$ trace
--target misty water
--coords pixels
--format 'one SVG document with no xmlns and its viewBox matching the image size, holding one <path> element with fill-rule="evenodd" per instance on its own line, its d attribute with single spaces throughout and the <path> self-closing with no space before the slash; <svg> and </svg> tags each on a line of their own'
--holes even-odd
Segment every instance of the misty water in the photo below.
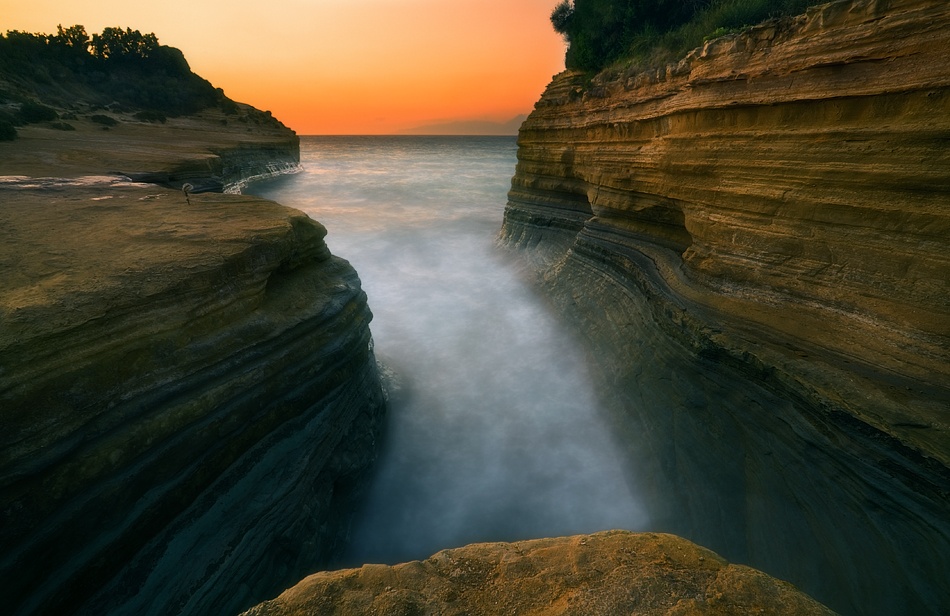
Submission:
<svg viewBox="0 0 950 616">
<path fill-rule="evenodd" d="M 256 183 L 245 190 L 302 210 L 327 227 L 330 251 L 349 260 L 358 272 L 375 318 L 371 325 L 377 356 L 398 374 L 401 387 L 393 399 L 381 454 L 363 512 L 353 527 L 353 542 L 342 564 L 393 563 L 426 557 L 439 550 L 479 541 L 502 541 L 591 532 L 610 528 L 643 529 L 648 521 L 622 472 L 622 463 L 589 379 L 583 352 L 520 273 L 518 259 L 495 245 L 516 160 L 515 137 L 304 137 L 301 141 L 302 173 Z"/>
</svg>

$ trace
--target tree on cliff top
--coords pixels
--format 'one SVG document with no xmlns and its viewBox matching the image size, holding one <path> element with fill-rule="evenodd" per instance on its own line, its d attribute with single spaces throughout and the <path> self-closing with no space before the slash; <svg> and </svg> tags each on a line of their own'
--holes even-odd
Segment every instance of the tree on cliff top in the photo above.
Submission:
<svg viewBox="0 0 950 616">
<path fill-rule="evenodd" d="M 689 20 L 700 6 L 706 4 L 706 0 L 573 0 L 563 0 L 552 10 L 551 21 L 554 29 L 565 37 L 569 44 L 566 59 L 566 67 L 584 70 L 597 70 L 627 53 L 635 37 L 644 32 L 665 31 Z"/>
<path fill-rule="evenodd" d="M 226 104 L 229 100 L 207 81 L 193 73 L 180 50 L 160 44 L 154 33 L 145 34 L 129 28 L 110 27 L 90 37 L 82 25 L 67 27 L 58 26 L 56 35 L 10 31 L 0 37 L 0 82 L 5 82 L 6 89 L 20 92 L 21 97 L 35 97 L 45 100 L 57 99 L 67 103 L 79 98 L 91 103 L 106 105 L 115 102 L 126 107 L 160 112 L 172 116 L 188 114 L 210 106 Z"/>
<path fill-rule="evenodd" d="M 638 56 L 653 56 L 668 60 L 702 44 L 705 39 L 756 24 L 768 18 L 799 13 L 818 1 L 812 0 L 561 0 L 552 11 L 550 18 L 555 31 L 563 35 L 568 44 L 565 62 L 567 68 L 588 71 L 597 71 L 620 59 Z"/>
<path fill-rule="evenodd" d="M 137 30 L 133 31 L 129 27 L 124 31 L 120 28 L 106 27 L 102 33 L 93 35 L 90 44 L 94 56 L 101 59 L 147 59 L 158 51 L 160 47 L 155 33 L 143 34 Z"/>
</svg>

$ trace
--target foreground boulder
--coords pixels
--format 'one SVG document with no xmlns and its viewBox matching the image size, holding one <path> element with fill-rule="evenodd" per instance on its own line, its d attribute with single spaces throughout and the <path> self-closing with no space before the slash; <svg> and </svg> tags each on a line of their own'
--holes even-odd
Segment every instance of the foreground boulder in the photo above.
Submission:
<svg viewBox="0 0 950 616">
<path fill-rule="evenodd" d="M 440 552 L 428 559 L 394 566 L 366 565 L 361 568 L 313 574 L 279 596 L 248 611 L 242 616 L 390 615 L 405 614 L 444 616 L 470 614 L 499 615 L 568 615 L 617 614 L 674 615 L 753 614 L 822 615 L 834 613 L 789 585 L 748 567 L 730 564 L 714 553 L 673 535 L 611 531 L 591 535 L 506 543 L 477 544 Z"/>
</svg>

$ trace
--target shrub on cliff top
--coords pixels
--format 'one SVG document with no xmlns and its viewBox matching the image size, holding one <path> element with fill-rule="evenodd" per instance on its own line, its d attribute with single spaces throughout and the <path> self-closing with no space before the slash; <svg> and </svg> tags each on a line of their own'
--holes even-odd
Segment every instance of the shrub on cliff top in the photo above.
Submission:
<svg viewBox="0 0 950 616">
<path fill-rule="evenodd" d="M 703 10 L 696 13 L 693 19 L 669 31 L 643 37 L 632 44 L 627 57 L 657 64 L 674 61 L 682 57 L 690 50 L 700 46 L 707 40 L 760 23 L 770 18 L 800 14 L 810 6 L 820 3 L 820 0 L 716 0 Z"/>
<path fill-rule="evenodd" d="M 108 127 L 117 125 L 119 121 L 112 117 L 102 114 L 96 114 L 89 117 L 90 120 L 96 123 L 101 124 Z"/>
<path fill-rule="evenodd" d="M 550 16 L 555 30 L 565 36 L 569 43 L 566 59 L 567 67 L 585 70 L 596 70 L 625 54 L 635 38 L 645 32 L 666 31 L 689 20 L 701 6 L 705 4 L 705 0 L 574 0 L 573 4 L 567 0 L 561 0 Z"/>
<path fill-rule="evenodd" d="M 26 102 L 21 105 L 18 114 L 18 119 L 27 124 L 40 122 L 51 121 L 58 119 L 58 114 L 53 108 L 34 102 Z"/>
<path fill-rule="evenodd" d="M 565 60 L 567 68 L 593 72 L 621 59 L 633 59 L 656 63 L 672 61 L 704 42 L 706 38 L 756 24 L 768 18 L 799 13 L 820 0 L 572 0 L 562 0 L 551 13 L 552 27 L 569 42 Z"/>
<path fill-rule="evenodd" d="M 0 141 L 8 141 L 13 140 L 17 138 L 17 133 L 16 129 L 13 124 L 9 122 L 4 120 L 0 120 Z"/>
</svg>

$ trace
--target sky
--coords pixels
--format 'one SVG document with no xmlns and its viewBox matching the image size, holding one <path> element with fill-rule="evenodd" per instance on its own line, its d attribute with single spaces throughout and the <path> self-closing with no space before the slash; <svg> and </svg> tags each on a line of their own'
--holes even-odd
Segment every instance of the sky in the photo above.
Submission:
<svg viewBox="0 0 950 616">
<path fill-rule="evenodd" d="M 563 69 L 565 44 L 550 26 L 549 16 L 557 0 L 162 0 L 0 0 L 0 30 L 55 33 L 57 25 L 83 25 L 90 34 L 112 25 L 155 34 L 161 43 L 181 49 L 193 70 L 234 99 L 268 111 L 300 134 L 390 134 L 424 125 L 467 120 L 505 121 L 529 112 L 552 76 Z"/>
</svg>

